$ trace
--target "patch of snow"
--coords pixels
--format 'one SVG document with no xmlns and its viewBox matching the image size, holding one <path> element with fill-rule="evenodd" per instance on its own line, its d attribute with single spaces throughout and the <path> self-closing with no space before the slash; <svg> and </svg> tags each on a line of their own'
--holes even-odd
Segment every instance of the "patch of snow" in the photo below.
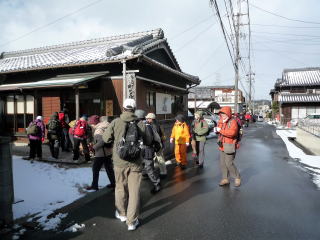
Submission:
<svg viewBox="0 0 320 240">
<path fill-rule="evenodd" d="M 66 232 L 77 232 L 79 230 L 84 228 L 85 226 L 85 224 L 82 224 L 80 225 L 76 223 L 77 224 L 75 224 L 64 230 Z"/>
<path fill-rule="evenodd" d="M 13 209 L 14 219 L 16 219 L 28 215 L 40 213 L 37 217 L 43 218 L 52 213 L 53 211 L 71 203 L 85 195 L 85 191 L 79 191 L 84 187 L 91 183 L 92 179 L 92 171 L 91 167 L 75 168 L 60 168 L 55 165 L 36 161 L 32 164 L 28 161 L 22 160 L 22 158 L 17 156 L 13 156 L 13 168 L 14 194 L 17 199 L 22 199 L 25 201 L 13 204 Z M 100 187 L 105 186 L 110 183 L 106 173 L 101 172 L 99 180 Z M 32 221 L 31 217 L 28 221 Z M 49 223 L 54 222 L 50 220 Z"/>
<path fill-rule="evenodd" d="M 277 130 L 276 132 L 282 139 L 286 145 L 288 151 L 291 158 L 295 159 L 299 162 L 307 166 L 303 166 L 309 170 L 314 172 L 313 181 L 319 188 L 320 186 L 320 175 L 317 174 L 320 174 L 320 156 L 318 156 L 308 155 L 303 152 L 303 150 L 298 147 L 293 143 L 288 140 L 288 137 L 291 137 L 295 135 L 294 130 Z"/>
<path fill-rule="evenodd" d="M 67 216 L 67 213 L 64 214 L 60 213 L 55 216 L 55 217 L 50 218 L 46 217 L 54 212 L 51 211 L 45 211 L 40 214 L 39 214 L 35 217 L 40 217 L 40 219 L 38 219 L 38 221 L 43 228 L 43 230 L 55 230 L 61 222 L 61 220 Z"/>
</svg>

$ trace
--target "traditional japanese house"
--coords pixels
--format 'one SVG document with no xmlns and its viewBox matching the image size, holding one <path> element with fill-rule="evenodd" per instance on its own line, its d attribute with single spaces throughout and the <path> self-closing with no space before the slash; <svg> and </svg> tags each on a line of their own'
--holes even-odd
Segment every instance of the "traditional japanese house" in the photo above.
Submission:
<svg viewBox="0 0 320 240">
<path fill-rule="evenodd" d="M 278 102 L 279 106 L 280 119 L 281 123 L 286 124 L 292 120 L 296 121 L 304 118 L 308 115 L 313 114 L 320 114 L 320 68 L 303 68 L 299 69 L 286 69 L 283 71 L 282 78 L 277 79 L 274 88 L 270 92 L 273 102 Z"/>
<path fill-rule="evenodd" d="M 69 110 L 70 120 L 79 118 L 82 114 L 93 115 L 106 115 L 115 117 L 120 115 L 122 108 L 122 103 L 125 98 L 136 98 L 138 108 L 156 113 L 159 119 L 171 121 L 177 112 L 187 113 L 187 104 L 188 89 L 200 83 L 199 78 L 182 72 L 180 67 L 161 29 L 156 30 L 63 44 L 18 51 L 4 52 L 0 55 L 0 91 L 1 95 L 0 108 L 2 131 L 6 130 L 16 136 L 25 136 L 27 124 L 39 114 L 47 121 L 52 113 L 58 112 L 64 108 Z"/>
</svg>

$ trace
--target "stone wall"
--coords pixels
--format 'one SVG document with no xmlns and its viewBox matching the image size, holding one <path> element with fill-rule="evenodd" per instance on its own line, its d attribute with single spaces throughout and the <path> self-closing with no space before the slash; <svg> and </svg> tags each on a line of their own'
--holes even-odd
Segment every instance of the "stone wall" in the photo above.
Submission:
<svg viewBox="0 0 320 240">
<path fill-rule="evenodd" d="M 314 154 L 320 156 L 320 137 L 314 135 L 298 127 L 297 129 L 296 140 L 298 143 L 304 147 L 309 150 Z"/>
</svg>

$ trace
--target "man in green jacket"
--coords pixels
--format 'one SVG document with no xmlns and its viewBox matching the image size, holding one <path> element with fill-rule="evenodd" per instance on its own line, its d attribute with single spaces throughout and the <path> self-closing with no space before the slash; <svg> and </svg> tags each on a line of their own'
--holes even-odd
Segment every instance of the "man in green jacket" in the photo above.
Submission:
<svg viewBox="0 0 320 240">
<path fill-rule="evenodd" d="M 204 153 L 204 149 L 206 141 L 206 137 L 208 133 L 209 129 L 208 123 L 203 119 L 203 112 L 198 110 L 195 114 L 195 118 L 192 124 L 192 140 L 193 156 L 197 158 L 196 162 L 199 168 L 203 168 L 205 154 Z"/>
<path fill-rule="evenodd" d="M 135 100 L 131 99 L 125 99 L 123 106 L 123 112 L 120 117 L 112 121 L 103 135 L 103 139 L 105 143 L 110 144 L 114 143 L 113 152 L 113 160 L 116 184 L 115 191 L 115 201 L 116 211 L 115 216 L 120 220 L 127 223 L 129 231 L 135 230 L 139 224 L 138 218 L 139 212 L 140 193 L 140 189 L 142 174 L 142 162 L 140 158 L 138 158 L 132 161 L 128 161 L 120 158 L 117 149 L 117 145 L 124 136 L 127 125 L 136 122 L 137 118 L 134 113 L 136 106 Z M 139 138 L 143 136 L 143 131 L 138 125 Z"/>
</svg>

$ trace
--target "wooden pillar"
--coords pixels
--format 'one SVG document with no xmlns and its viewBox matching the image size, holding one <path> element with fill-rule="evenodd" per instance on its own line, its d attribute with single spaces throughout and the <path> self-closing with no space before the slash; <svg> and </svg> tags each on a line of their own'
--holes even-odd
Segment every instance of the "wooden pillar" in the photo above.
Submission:
<svg viewBox="0 0 320 240">
<path fill-rule="evenodd" d="M 127 90 L 126 75 L 126 61 L 124 60 L 122 61 L 123 67 L 123 104 L 124 102 L 127 97 Z"/>
<path fill-rule="evenodd" d="M 79 89 L 77 86 L 75 89 L 75 104 L 76 114 L 76 118 L 78 121 L 80 117 L 80 113 L 79 100 Z"/>
<path fill-rule="evenodd" d="M 27 101 L 26 95 L 23 95 L 24 99 L 24 132 L 26 132 L 26 128 L 28 127 L 27 124 L 26 113 L 27 115 L 27 108 L 26 110 L 27 106 L 26 100 Z"/>
</svg>

